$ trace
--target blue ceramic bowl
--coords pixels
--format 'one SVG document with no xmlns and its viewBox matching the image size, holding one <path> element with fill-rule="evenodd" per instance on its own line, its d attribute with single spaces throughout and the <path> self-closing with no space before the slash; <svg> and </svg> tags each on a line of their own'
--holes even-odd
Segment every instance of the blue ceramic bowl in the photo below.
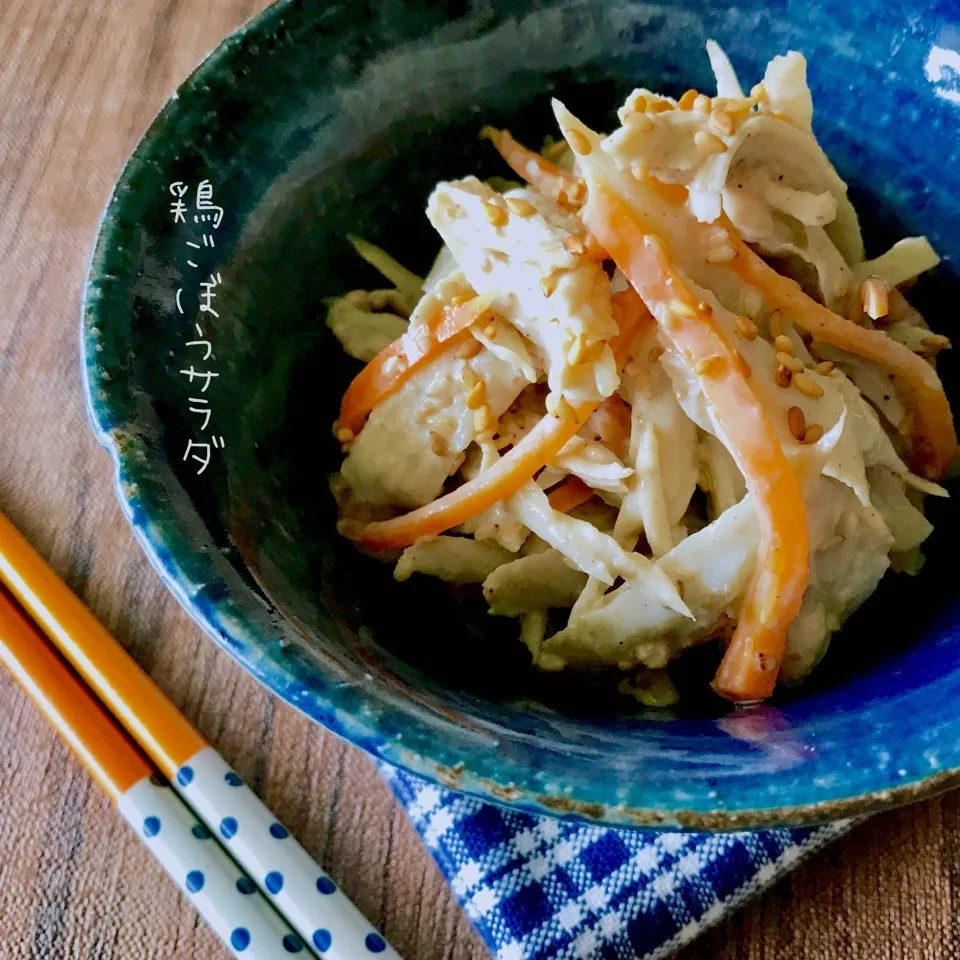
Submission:
<svg viewBox="0 0 960 960">
<path fill-rule="evenodd" d="M 926 232 L 947 260 L 915 295 L 936 323 L 953 302 L 960 168 L 955 159 L 960 103 L 960 17 L 951 4 L 825 3 L 568 3 L 492 0 L 474 4 L 378 0 L 363 6 L 279 3 L 225 42 L 178 91 L 145 136 L 115 187 L 93 256 L 83 318 L 82 347 L 91 420 L 116 464 L 118 495 L 135 532 L 168 586 L 215 640 L 280 697 L 377 757 L 475 795 L 522 809 L 614 824 L 715 829 L 816 821 L 874 810 L 933 793 L 960 780 L 960 622 L 950 554 L 958 523 L 949 504 L 933 503 L 934 534 L 925 572 L 917 579 L 892 575 L 842 634 L 810 683 L 752 714 L 730 717 L 706 690 L 709 663 L 693 656 L 685 711 L 636 713 L 592 682 L 532 676 L 514 632 L 436 583 L 395 585 L 388 569 L 360 556 L 337 536 L 325 477 L 339 459 L 328 430 L 341 390 L 355 370 L 323 328 L 323 298 L 375 281 L 344 241 L 353 232 L 386 246 L 418 271 L 428 267 L 438 243 L 421 211 L 430 186 L 441 177 L 506 173 L 476 135 L 482 123 L 506 124 L 534 144 L 552 128 L 548 100 L 555 92 L 599 127 L 631 86 L 711 89 L 704 41 L 716 37 L 751 83 L 768 57 L 793 47 L 808 56 L 819 136 L 847 180 L 861 212 L 870 254 L 903 233 Z M 196 187 L 206 179 L 224 216 L 217 227 L 195 208 Z M 223 440 L 199 476 L 201 427 L 207 409 L 212 417 L 205 433 Z M 200 310 L 202 286 L 216 273 L 215 314 Z M 180 183 L 187 187 L 184 223 L 175 213 Z"/>
</svg>

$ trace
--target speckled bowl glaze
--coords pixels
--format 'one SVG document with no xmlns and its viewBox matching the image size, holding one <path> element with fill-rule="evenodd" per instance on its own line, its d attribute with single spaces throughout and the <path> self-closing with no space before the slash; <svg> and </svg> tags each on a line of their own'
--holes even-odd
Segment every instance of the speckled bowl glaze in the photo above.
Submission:
<svg viewBox="0 0 960 960">
<path fill-rule="evenodd" d="M 438 245 L 421 209 L 437 178 L 506 172 L 476 136 L 481 123 L 507 124 L 533 144 L 552 128 L 548 100 L 555 92 L 600 128 L 631 86 L 712 89 L 703 43 L 713 36 L 725 46 L 745 81 L 754 82 L 768 57 L 793 47 L 807 54 L 821 140 L 853 188 L 871 254 L 902 233 L 926 232 L 947 261 L 917 288 L 917 302 L 951 334 L 960 170 L 955 162 L 960 102 L 960 18 L 952 4 L 820 3 L 416 2 L 375 0 L 365 5 L 278 3 L 222 44 L 181 88 L 152 125 L 118 181 L 93 256 L 82 322 L 83 361 L 92 423 L 115 460 L 119 499 L 137 535 L 166 583 L 209 634 L 277 695 L 377 757 L 475 795 L 524 810 L 626 825 L 719 829 L 817 821 L 875 810 L 929 794 L 960 781 L 960 617 L 951 551 L 958 523 L 950 504 L 934 502 L 927 568 L 918 579 L 890 575 L 837 641 L 810 683 L 757 711 L 731 716 L 706 690 L 710 656 L 691 665 L 689 706 L 679 713 L 638 712 L 594 682 L 531 675 L 513 623 L 502 623 L 437 583 L 393 583 L 389 569 L 361 556 L 336 536 L 326 476 L 339 461 L 329 428 L 340 393 L 356 369 L 324 329 L 324 298 L 377 281 L 344 240 L 350 232 L 382 244 L 416 270 L 426 270 Z M 224 440 L 204 473 L 183 453 L 204 419 L 191 396 L 209 401 L 208 434 Z M 193 188 L 206 178 L 225 213 L 219 228 L 192 220 Z M 199 283 L 218 273 L 216 316 L 198 312 Z M 173 222 L 171 183 L 189 185 L 187 223 Z M 191 367 L 218 373 L 206 392 L 178 371 Z M 949 360 L 941 372 L 957 382 Z"/>
</svg>

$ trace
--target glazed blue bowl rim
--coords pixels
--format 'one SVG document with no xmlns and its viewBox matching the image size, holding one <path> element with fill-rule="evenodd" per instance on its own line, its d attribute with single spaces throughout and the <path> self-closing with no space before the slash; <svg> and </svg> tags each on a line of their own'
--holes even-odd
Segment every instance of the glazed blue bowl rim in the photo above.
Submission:
<svg viewBox="0 0 960 960">
<path fill-rule="evenodd" d="M 152 146 L 181 102 L 242 47 L 242 41 L 250 32 L 269 30 L 297 0 L 279 0 L 242 25 L 209 53 L 163 107 L 129 157 L 101 217 L 97 239 L 89 263 L 80 323 L 81 366 L 86 408 L 94 433 L 113 459 L 115 491 L 125 517 L 163 583 L 208 635 L 267 688 L 336 734 L 366 750 L 378 760 L 484 800 L 538 814 L 632 827 L 728 830 L 770 826 L 812 824 L 881 810 L 937 794 L 960 784 L 960 765 L 932 769 L 918 755 L 915 767 L 904 758 L 901 784 L 839 797 L 827 788 L 820 799 L 794 804 L 751 807 L 735 797 L 727 806 L 711 811 L 685 809 L 662 790 L 653 802 L 628 805 L 579 801 L 576 797 L 540 796 L 523 781 L 524 772 L 514 765 L 506 782 L 445 766 L 433 757 L 411 751 L 397 738 L 383 736 L 376 713 L 360 709 L 347 714 L 332 703 L 321 684 L 306 692 L 293 688 L 280 663 L 258 654 L 262 636 L 253 620 L 229 616 L 215 603 L 199 603 L 185 586 L 183 546 L 161 518 L 145 516 L 138 506 L 134 454 L 109 425 L 111 396 L 126 385 L 114 381 L 103 387 L 94 333 L 103 320 L 95 290 L 107 277 L 109 259 L 122 228 L 124 198 L 134 174 L 149 157 Z M 405 710 L 405 723 L 422 724 L 415 710 Z M 807 790 L 806 798 L 818 792 Z"/>
</svg>

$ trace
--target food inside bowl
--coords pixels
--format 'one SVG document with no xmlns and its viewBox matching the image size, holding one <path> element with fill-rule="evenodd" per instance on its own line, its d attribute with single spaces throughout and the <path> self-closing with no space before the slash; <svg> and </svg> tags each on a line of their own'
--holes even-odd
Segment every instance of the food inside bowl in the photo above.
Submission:
<svg viewBox="0 0 960 960">
<path fill-rule="evenodd" d="M 492 615 L 513 617 L 538 669 L 600 664 L 625 671 L 624 687 L 649 704 L 667 705 L 676 697 L 666 667 L 692 645 L 717 640 L 726 646 L 713 689 L 733 702 L 756 702 L 810 672 L 845 619 L 874 591 L 887 569 L 915 574 L 931 527 L 923 512 L 924 496 L 947 496 L 939 482 L 958 453 L 952 415 L 933 361 L 948 344 L 908 302 L 904 291 L 939 259 L 925 238 L 904 239 L 879 258 L 866 261 L 858 221 L 843 182 L 815 140 L 805 58 L 795 51 L 774 58 L 747 96 L 723 51 L 712 41 L 707 48 L 718 86 L 714 98 L 691 89 L 678 99 L 636 88 L 618 111 L 619 126 L 607 136 L 588 128 L 557 100 L 552 105 L 563 138 L 535 154 L 500 129 L 483 131 L 525 185 L 466 178 L 436 185 L 426 212 L 444 245 L 427 278 L 416 277 L 378 248 L 357 240 L 355 246 L 393 285 L 387 290 L 351 292 L 331 304 L 327 322 L 350 355 L 367 363 L 344 395 L 334 430 L 346 456 L 332 482 L 343 536 L 394 565 L 397 580 L 421 573 L 457 583 L 480 584 Z"/>
</svg>

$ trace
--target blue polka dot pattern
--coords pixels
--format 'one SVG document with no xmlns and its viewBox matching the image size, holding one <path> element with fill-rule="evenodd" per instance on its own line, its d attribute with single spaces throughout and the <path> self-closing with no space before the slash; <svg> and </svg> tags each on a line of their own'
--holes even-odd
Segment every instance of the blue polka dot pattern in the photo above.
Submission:
<svg viewBox="0 0 960 960">
<path fill-rule="evenodd" d="M 238 787 L 242 786 L 243 781 L 234 771 L 229 771 L 223 776 L 226 783 L 232 787 Z"/>
<path fill-rule="evenodd" d="M 294 934 L 288 934 L 284 936 L 282 943 L 285 949 L 289 953 L 294 954 L 302 952 L 304 948 L 303 942 Z"/>
<path fill-rule="evenodd" d="M 184 765 L 177 773 L 177 782 L 184 787 L 188 786 L 192 781 L 194 777 L 194 772 L 192 767 L 188 765 Z"/>
<path fill-rule="evenodd" d="M 236 951 L 241 952 L 245 950 L 250 945 L 250 936 L 249 932 L 246 928 L 240 927 L 233 930 L 231 934 L 230 941 L 231 945 Z"/>
<path fill-rule="evenodd" d="M 154 837 L 160 832 L 161 826 L 161 822 L 159 818 L 155 816 L 148 816 L 143 823 L 143 834 L 148 838 Z"/>
<path fill-rule="evenodd" d="M 386 948 L 386 942 L 378 933 L 369 933 L 365 939 L 365 947 L 372 953 L 382 953 Z"/>
<path fill-rule="evenodd" d="M 199 840 L 210 840 L 211 834 L 203 824 L 197 823 L 190 829 L 194 837 Z"/>
<path fill-rule="evenodd" d="M 280 892 L 284 884 L 284 877 L 279 871 L 272 871 L 266 875 L 265 881 L 265 885 L 269 893 L 276 895 Z"/>
<path fill-rule="evenodd" d="M 273 823 L 270 828 L 270 834 L 276 839 L 281 840 L 286 839 L 289 835 L 289 833 L 283 825 L 279 823 Z"/>
<path fill-rule="evenodd" d="M 328 950 L 332 942 L 332 937 L 329 931 L 325 929 L 317 929 L 313 934 L 312 940 L 317 949 L 321 951 Z"/>
<path fill-rule="evenodd" d="M 203 888 L 205 881 L 204 873 L 198 870 L 193 870 L 188 873 L 186 879 L 186 885 L 188 892 L 195 893 Z"/>
<path fill-rule="evenodd" d="M 336 886 L 330 878 L 321 875 L 316 882 L 316 887 L 319 893 L 326 895 L 332 895 L 336 890 Z"/>
<path fill-rule="evenodd" d="M 255 893 L 256 889 L 255 885 L 247 876 L 240 876 L 236 882 L 236 887 L 239 892 L 244 895 L 251 895 Z"/>
<path fill-rule="evenodd" d="M 238 828 L 238 824 L 235 818 L 231 817 L 222 818 L 220 825 L 220 832 L 225 839 L 231 839 L 237 832 Z"/>
</svg>

